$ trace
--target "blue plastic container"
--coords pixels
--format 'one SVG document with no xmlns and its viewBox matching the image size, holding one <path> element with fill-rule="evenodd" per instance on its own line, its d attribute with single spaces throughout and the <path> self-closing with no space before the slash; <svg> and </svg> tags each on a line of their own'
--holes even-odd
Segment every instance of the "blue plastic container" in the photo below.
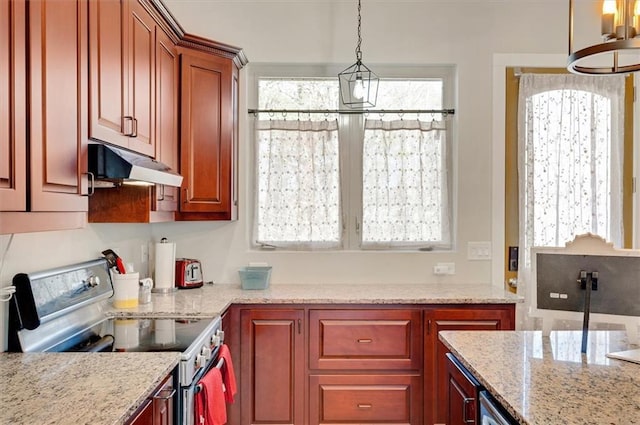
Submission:
<svg viewBox="0 0 640 425">
<path fill-rule="evenodd" d="M 242 289 L 254 290 L 265 289 L 269 286 L 270 276 L 272 267 L 269 266 L 265 267 L 259 267 L 251 266 L 241 268 L 239 271 Z"/>
</svg>

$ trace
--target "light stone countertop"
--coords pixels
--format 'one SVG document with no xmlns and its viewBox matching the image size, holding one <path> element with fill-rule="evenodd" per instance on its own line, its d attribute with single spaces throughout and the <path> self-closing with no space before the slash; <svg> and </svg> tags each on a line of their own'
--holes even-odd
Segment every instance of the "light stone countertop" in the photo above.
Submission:
<svg viewBox="0 0 640 425">
<path fill-rule="evenodd" d="M 117 316 L 183 316 L 214 317 L 220 314 L 233 303 L 248 304 L 481 304 L 485 303 L 504 304 L 522 303 L 522 297 L 488 284 L 370 284 L 341 285 L 335 284 L 320 285 L 302 284 L 282 284 L 272 285 L 264 290 L 242 290 L 240 285 L 226 284 L 205 284 L 202 288 L 182 289 L 166 294 L 153 293 L 151 303 L 141 304 L 136 307 L 127 309 L 108 309 L 107 314 Z"/>
<path fill-rule="evenodd" d="M 102 425 L 123 424 L 172 370 L 178 364 L 179 353 L 156 353 L 0 353 L 0 424 L 23 425 L 70 425 Z"/>
<path fill-rule="evenodd" d="M 607 353 L 637 348 L 627 343 L 625 331 L 590 331 L 588 339 L 589 344 L 586 355 L 581 354 L 582 331 L 552 331 L 549 337 L 543 337 L 541 331 L 444 331 L 439 334 L 440 339 L 489 392 L 522 424 L 537 425 L 561 424 L 572 425 L 623 425 L 640 424 L 640 364 L 606 358 Z"/>
</svg>

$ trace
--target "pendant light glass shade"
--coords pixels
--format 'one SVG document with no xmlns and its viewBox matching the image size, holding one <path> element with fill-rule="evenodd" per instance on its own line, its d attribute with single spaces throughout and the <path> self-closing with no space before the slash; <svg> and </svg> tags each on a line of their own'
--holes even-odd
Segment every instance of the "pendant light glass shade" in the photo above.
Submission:
<svg viewBox="0 0 640 425">
<path fill-rule="evenodd" d="M 351 108 L 368 108 L 376 106 L 379 80 L 378 76 L 362 63 L 361 40 L 361 2 L 358 0 L 358 40 L 356 48 L 356 62 L 338 74 L 341 99 L 344 105 Z"/>
<path fill-rule="evenodd" d="M 573 45 L 574 21 L 574 0 L 569 0 L 569 55 L 567 69 L 573 73 L 587 75 L 602 75 L 619 74 L 640 71 L 640 63 L 637 50 L 634 55 L 624 55 L 628 52 L 640 49 L 640 0 L 602 0 L 601 27 L 600 33 L 602 42 L 574 51 Z"/>
<path fill-rule="evenodd" d="M 359 61 L 342 71 L 339 75 L 339 83 L 341 98 L 344 105 L 351 107 L 363 107 L 365 108 L 374 107 L 376 103 L 379 79 L 371 70 Z"/>
</svg>

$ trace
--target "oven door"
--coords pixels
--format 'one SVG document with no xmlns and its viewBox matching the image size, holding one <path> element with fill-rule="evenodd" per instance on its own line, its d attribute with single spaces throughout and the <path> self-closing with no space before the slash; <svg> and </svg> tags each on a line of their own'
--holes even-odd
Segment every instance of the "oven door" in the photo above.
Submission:
<svg viewBox="0 0 640 425">
<path fill-rule="evenodd" d="M 517 425 L 518 423 L 505 411 L 503 407 L 499 405 L 487 391 L 484 390 L 479 392 L 480 423 L 482 425 Z"/>
<path fill-rule="evenodd" d="M 197 425 L 198 423 L 195 419 L 195 396 L 200 390 L 200 382 L 209 371 L 213 368 L 221 369 L 223 363 L 222 358 L 218 359 L 219 346 L 215 348 L 215 349 L 204 367 L 199 370 L 192 380 L 190 385 L 181 387 L 182 396 L 180 400 L 181 405 L 180 408 L 182 415 L 182 425 Z"/>
</svg>

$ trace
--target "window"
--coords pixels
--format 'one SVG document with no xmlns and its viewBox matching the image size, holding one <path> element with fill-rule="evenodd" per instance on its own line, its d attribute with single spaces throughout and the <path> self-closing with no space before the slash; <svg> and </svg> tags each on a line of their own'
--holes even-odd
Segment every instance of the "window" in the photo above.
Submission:
<svg viewBox="0 0 640 425">
<path fill-rule="evenodd" d="M 287 112 L 257 113 L 255 120 L 256 195 L 255 200 L 254 239 L 256 245 L 292 249 L 449 249 L 452 245 L 452 196 L 451 119 L 440 111 L 451 103 L 452 71 L 437 68 L 422 75 L 381 79 L 375 111 L 367 113 L 335 113 L 340 109 L 338 80 L 335 76 L 325 77 L 298 75 L 286 77 L 259 75 L 256 80 L 258 110 L 287 110 Z"/>
<path fill-rule="evenodd" d="M 629 80 L 622 76 L 610 77 L 588 77 L 572 75 L 554 70 L 528 70 L 518 76 L 514 75 L 514 69 L 507 70 L 506 219 L 506 244 L 520 247 L 519 278 L 527 283 L 530 261 L 530 248 L 534 246 L 563 246 L 577 235 L 589 232 L 600 236 L 620 247 L 628 247 L 631 235 L 631 161 L 632 129 L 630 128 L 633 90 Z"/>
</svg>

